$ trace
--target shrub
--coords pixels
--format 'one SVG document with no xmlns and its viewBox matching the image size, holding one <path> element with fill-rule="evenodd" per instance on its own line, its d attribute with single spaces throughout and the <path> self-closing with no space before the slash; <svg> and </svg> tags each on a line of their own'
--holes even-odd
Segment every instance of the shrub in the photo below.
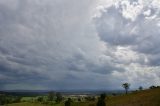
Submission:
<svg viewBox="0 0 160 106">
<path fill-rule="evenodd" d="M 38 102 L 42 102 L 43 101 L 43 97 L 38 97 L 37 100 Z"/>
</svg>

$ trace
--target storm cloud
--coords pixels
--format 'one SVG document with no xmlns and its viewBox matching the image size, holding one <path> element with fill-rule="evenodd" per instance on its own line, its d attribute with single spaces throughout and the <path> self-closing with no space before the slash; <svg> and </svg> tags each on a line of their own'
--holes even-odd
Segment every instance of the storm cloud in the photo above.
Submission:
<svg viewBox="0 0 160 106">
<path fill-rule="evenodd" d="M 83 0 L 79 1 L 71 0 L 47 0 L 43 1 L 37 0 L 1 0 L 0 5 L 0 83 L 1 89 L 120 89 L 123 82 L 127 82 L 131 83 L 133 88 L 143 85 L 145 87 L 155 84 L 156 85 L 160 84 L 159 59 L 160 59 L 159 38 L 160 30 L 159 32 L 160 22 L 160 8 L 158 4 L 158 0 L 147 1 L 143 0 L 132 1 L 126 0 L 121 1 L 107 0 L 109 1 L 101 0 Z"/>
</svg>

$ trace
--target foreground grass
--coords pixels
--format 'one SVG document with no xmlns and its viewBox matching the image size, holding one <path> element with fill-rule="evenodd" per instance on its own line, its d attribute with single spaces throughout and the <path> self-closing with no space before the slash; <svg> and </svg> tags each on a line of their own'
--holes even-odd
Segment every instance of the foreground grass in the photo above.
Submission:
<svg viewBox="0 0 160 106">
<path fill-rule="evenodd" d="M 107 106 L 160 106 L 160 88 L 154 88 L 156 89 L 148 90 L 140 91 L 126 95 L 124 95 L 113 97 L 108 98 L 108 100 L 106 100 L 106 102 Z"/>
<path fill-rule="evenodd" d="M 8 106 L 48 106 L 46 105 L 45 105 L 37 103 L 31 103 L 27 102 L 24 102 L 20 103 L 16 103 L 5 105 Z"/>
<path fill-rule="evenodd" d="M 133 93 L 125 95 L 118 96 L 112 97 L 107 97 L 106 102 L 106 106 L 160 106 L 160 88 L 154 88 L 156 89 L 148 90 L 140 91 Z M 9 106 L 52 106 L 50 105 L 41 104 L 35 103 L 31 103 L 23 102 L 25 103 L 21 103 L 6 105 Z M 72 106 L 95 106 L 96 102 L 78 102 L 76 103 L 72 103 Z M 53 105 L 54 106 L 64 106 L 64 103 L 59 104 Z"/>
</svg>

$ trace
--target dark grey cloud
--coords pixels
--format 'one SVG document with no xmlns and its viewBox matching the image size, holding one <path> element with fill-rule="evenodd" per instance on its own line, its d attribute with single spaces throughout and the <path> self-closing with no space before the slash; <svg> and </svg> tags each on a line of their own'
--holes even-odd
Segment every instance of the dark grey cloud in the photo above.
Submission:
<svg viewBox="0 0 160 106">
<path fill-rule="evenodd" d="M 82 84 L 87 85 L 86 88 L 90 86 L 88 85 L 92 80 L 90 79 L 87 81 L 89 74 L 97 73 L 98 74 L 103 73 L 107 74 L 111 73 L 115 66 L 110 66 L 106 67 L 99 62 L 99 57 L 104 55 L 103 51 L 105 51 L 100 47 L 104 45 L 99 39 L 94 29 L 94 26 L 91 22 L 91 15 L 93 7 L 96 5 L 96 1 L 87 0 L 78 3 L 73 0 L 65 1 L 58 1 L 60 0 L 53 1 L 49 0 L 45 1 L 35 1 L 27 0 L 25 1 L 17 0 L 13 2 L 16 3 L 12 6 L 8 5 L 14 1 L 10 0 L 6 1 L 8 2 L 3 1 L 0 2 L 1 7 L 0 12 L 0 23 L 2 23 L 0 29 L 1 34 L 0 39 L 0 66 L 1 77 L 2 75 L 4 80 L 6 77 L 6 82 L 0 85 L 3 87 L 1 88 L 10 89 L 12 85 L 12 89 L 25 89 L 27 85 L 35 86 L 35 88 L 42 86 L 42 88 L 55 89 L 67 87 L 66 83 L 70 82 L 72 81 L 68 78 L 72 75 L 70 73 L 74 72 L 74 76 L 72 77 L 73 83 L 73 87 L 79 86 L 79 88 Z M 83 76 L 84 74 L 85 78 L 79 78 L 79 76 Z"/>
<path fill-rule="evenodd" d="M 106 2 L 111 4 L 111 7 L 107 7 L 102 11 L 98 11 L 102 15 L 93 19 L 93 17 L 97 11 L 96 7 L 106 1 L 100 0 L 82 0 L 79 2 L 72 0 L 47 0 L 43 1 L 37 0 L 36 1 L 30 0 L 0 0 L 0 24 L 1 22 L 0 31 L 0 83 L 1 89 L 106 89 L 118 89 L 121 87 L 121 83 L 128 81 L 135 83 L 134 86 L 138 86 L 134 80 L 143 73 L 147 76 L 151 75 L 156 77 L 151 81 L 148 81 L 147 77 L 142 76 L 145 82 L 149 82 L 151 83 L 157 81 L 159 73 L 157 72 L 157 68 L 149 66 L 158 66 L 158 56 L 159 52 L 158 48 L 159 42 L 158 33 L 159 35 L 158 26 L 158 8 L 148 7 L 146 6 L 142 12 L 132 18 L 130 13 L 127 17 L 121 12 L 125 10 L 123 6 L 115 7 L 113 2 Z M 154 71 L 150 72 L 141 72 L 140 69 L 144 69 L 142 65 Z M 151 19 L 155 14 L 157 18 Z M 143 11 L 148 11 L 144 16 Z M 136 76 L 127 77 L 127 75 L 134 75 Z M 130 72 L 130 69 L 135 70 Z M 147 10 L 150 9 L 151 13 Z M 154 49 L 155 46 L 158 49 Z M 140 71 L 134 71 L 138 69 Z"/>
</svg>

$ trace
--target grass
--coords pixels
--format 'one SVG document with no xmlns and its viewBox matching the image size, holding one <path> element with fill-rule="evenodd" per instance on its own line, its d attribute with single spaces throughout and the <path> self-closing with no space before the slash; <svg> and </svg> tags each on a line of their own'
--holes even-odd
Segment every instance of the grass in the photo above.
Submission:
<svg viewBox="0 0 160 106">
<path fill-rule="evenodd" d="M 38 103 L 31 103 L 27 102 L 24 102 L 20 103 L 16 103 L 5 105 L 8 106 L 64 106 L 64 103 L 57 104 L 51 105 L 42 104 Z M 96 104 L 92 102 L 75 102 L 77 103 L 72 103 L 72 105 L 70 106 L 89 106 L 91 104 Z"/>
<path fill-rule="evenodd" d="M 16 103 L 5 105 L 8 106 L 48 106 L 43 104 L 37 103 L 31 103 L 27 102 L 24 102 L 20 103 Z"/>
<path fill-rule="evenodd" d="M 23 102 L 28 101 L 30 101 L 34 98 L 32 97 L 22 97 L 21 101 L 25 101 Z"/>
<path fill-rule="evenodd" d="M 106 100 L 106 102 L 107 106 L 160 106 L 160 88 L 154 88 L 156 89 L 148 90 L 140 91 L 133 93 L 125 95 L 124 95 L 113 97 L 108 98 L 108 100 Z"/>
<path fill-rule="evenodd" d="M 133 93 L 129 93 L 131 94 L 117 96 L 111 97 L 107 97 L 106 102 L 106 106 L 160 106 L 160 88 L 155 88 L 155 89 L 140 91 Z M 48 105 L 36 103 L 29 103 L 25 102 L 23 103 L 19 103 L 6 105 L 9 106 L 50 106 L 52 105 Z M 72 106 L 95 106 L 96 102 L 74 102 L 76 103 L 72 103 Z M 64 103 L 60 103 L 62 104 L 57 104 L 53 106 L 64 106 Z"/>
</svg>

